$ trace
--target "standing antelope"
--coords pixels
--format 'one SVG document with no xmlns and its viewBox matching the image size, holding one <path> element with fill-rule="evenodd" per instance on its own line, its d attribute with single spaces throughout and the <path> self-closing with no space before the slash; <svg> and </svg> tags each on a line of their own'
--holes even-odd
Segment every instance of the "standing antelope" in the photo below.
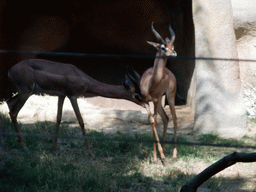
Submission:
<svg viewBox="0 0 256 192">
<path fill-rule="evenodd" d="M 175 143 L 173 153 L 173 157 L 176 158 L 177 156 L 176 140 L 177 134 L 177 119 L 175 109 L 176 80 L 175 76 L 170 70 L 166 68 L 167 58 L 170 56 L 178 56 L 174 49 L 175 34 L 170 25 L 169 26 L 169 30 L 171 35 L 171 39 L 167 38 L 164 40 L 154 28 L 153 24 L 152 22 L 151 27 L 152 31 L 160 43 L 157 43 L 148 41 L 148 44 L 153 45 L 157 50 L 156 56 L 153 67 L 146 70 L 143 74 L 141 78 L 132 68 L 127 72 L 125 86 L 133 94 L 134 98 L 143 103 L 148 113 L 149 121 L 152 125 L 155 143 L 154 144 L 154 152 L 153 154 L 155 163 L 157 161 L 157 157 L 156 144 L 158 145 L 158 149 L 161 157 L 161 161 L 163 162 L 165 158 L 163 151 L 165 144 L 160 144 L 156 128 L 156 123 L 157 113 L 161 116 L 163 123 L 164 127 L 163 132 L 163 142 L 165 141 L 166 137 L 168 122 L 168 117 L 165 112 L 161 104 L 162 97 L 165 92 L 166 94 L 170 109 L 173 118 L 174 128 L 174 139 Z M 154 106 L 154 113 L 152 116 L 149 106 L 149 102 L 153 102 Z"/>
<path fill-rule="evenodd" d="M 37 94 L 44 93 L 58 96 L 57 122 L 56 125 L 55 138 L 53 143 L 53 147 L 57 152 L 57 137 L 59 130 L 59 126 L 61 121 L 63 104 L 65 97 L 68 97 L 71 103 L 84 136 L 86 145 L 88 152 L 93 158 L 95 157 L 89 145 L 89 143 L 86 137 L 83 120 L 78 106 L 77 99 L 80 96 L 88 97 L 90 94 L 111 98 L 125 99 L 136 103 L 143 106 L 143 102 L 137 100 L 133 97 L 133 93 L 127 91 L 125 87 L 121 85 L 111 85 L 100 82 L 87 75 L 82 71 L 73 65 L 60 63 L 41 59 L 30 59 L 19 62 L 8 71 L 8 76 L 14 87 L 17 92 L 15 96 L 9 98 L 7 102 L 9 109 L 9 114 L 17 134 L 18 140 L 23 147 L 26 148 L 25 144 L 20 133 L 20 129 L 17 120 L 17 115 L 29 97 L 33 94 Z"/>
<path fill-rule="evenodd" d="M 158 112 L 162 118 L 164 125 L 163 141 L 165 141 L 167 129 L 168 118 L 161 104 L 162 95 L 166 92 L 167 97 L 173 118 L 174 124 L 174 134 L 176 143 L 176 138 L 177 120 L 174 107 L 174 102 L 176 90 L 176 80 L 173 74 L 165 67 L 167 60 L 166 56 L 177 56 L 173 48 L 173 44 L 175 37 L 173 30 L 169 27 L 172 39 L 166 38 L 166 43 L 155 30 L 152 23 L 152 31 L 161 43 L 147 42 L 156 47 L 158 50 L 153 68 L 149 68 L 141 77 L 133 70 L 127 70 L 124 82 L 124 86 L 118 85 L 111 85 L 100 82 L 87 75 L 82 71 L 76 67 L 70 64 L 66 64 L 40 59 L 30 59 L 19 62 L 8 71 L 8 76 L 14 87 L 17 92 L 15 96 L 9 98 L 7 101 L 10 116 L 17 134 L 18 140 L 25 149 L 26 146 L 21 135 L 20 129 L 17 121 L 17 117 L 19 112 L 29 97 L 33 94 L 45 93 L 58 96 L 57 122 L 56 125 L 55 138 L 53 143 L 53 147 L 57 152 L 57 138 L 62 115 L 62 110 L 65 97 L 69 97 L 85 139 L 86 146 L 89 154 L 94 158 L 95 156 L 91 150 L 89 143 L 86 137 L 83 120 L 81 116 L 77 101 L 78 96 L 87 97 L 92 94 L 110 98 L 126 99 L 146 108 L 149 115 L 149 120 L 153 126 L 154 137 L 157 143 L 162 162 L 165 157 L 163 153 L 164 143 L 162 149 L 156 129 L 156 116 Z M 150 100 L 154 102 L 154 115 L 151 114 L 149 107 Z M 156 143 L 154 143 L 154 159 L 156 162 Z M 173 153 L 173 157 L 177 156 L 176 144 Z"/>
</svg>

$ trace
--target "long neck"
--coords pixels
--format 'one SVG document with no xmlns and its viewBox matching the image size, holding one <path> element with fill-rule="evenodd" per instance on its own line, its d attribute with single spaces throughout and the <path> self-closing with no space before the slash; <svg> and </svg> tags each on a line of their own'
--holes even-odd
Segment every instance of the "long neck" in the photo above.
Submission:
<svg viewBox="0 0 256 192">
<path fill-rule="evenodd" d="M 167 61 L 168 60 L 162 57 L 164 55 L 162 55 L 158 52 L 157 51 L 156 57 L 154 63 L 153 69 L 153 73 L 151 85 L 151 89 L 154 88 L 159 85 L 159 84 L 163 78 L 164 74 L 164 70 L 166 66 Z"/>
<path fill-rule="evenodd" d="M 124 99 L 127 100 L 135 102 L 131 94 L 126 90 L 124 86 L 118 85 L 113 85 L 107 84 L 94 80 L 90 83 L 90 85 L 87 91 L 87 92 L 100 96 L 110 98 Z"/>
</svg>

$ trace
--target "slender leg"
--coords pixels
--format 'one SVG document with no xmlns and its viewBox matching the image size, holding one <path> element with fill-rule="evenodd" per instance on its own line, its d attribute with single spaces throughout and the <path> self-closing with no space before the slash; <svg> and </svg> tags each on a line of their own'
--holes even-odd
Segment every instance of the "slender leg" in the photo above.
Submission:
<svg viewBox="0 0 256 192">
<path fill-rule="evenodd" d="M 156 124 L 154 123 L 152 123 L 153 133 L 154 131 L 154 136 L 156 140 L 158 146 L 158 150 L 160 154 L 161 160 L 163 162 L 165 158 L 165 156 L 163 152 L 163 150 L 161 144 L 159 140 L 158 134 L 156 128 Z"/>
<path fill-rule="evenodd" d="M 89 154 L 94 158 L 95 158 L 95 156 L 92 151 L 90 147 L 89 143 L 86 136 L 86 130 L 84 129 L 84 125 L 82 117 L 78 106 L 77 99 L 76 97 L 69 97 L 70 100 L 72 105 L 77 118 L 81 128 L 82 132 L 84 136 L 87 149 Z"/>
<path fill-rule="evenodd" d="M 156 128 L 157 120 L 157 114 L 159 110 L 159 108 L 163 107 L 161 105 L 161 98 L 158 102 L 154 102 L 154 122 L 155 122 L 153 127 L 156 139 L 157 139 L 158 151 L 159 151 L 162 162 L 164 161 L 165 157 L 162 146 L 160 142 Z"/>
<path fill-rule="evenodd" d="M 177 148 L 176 144 L 177 140 L 177 118 L 175 110 L 175 95 L 172 94 L 172 95 L 167 94 L 167 97 L 171 113 L 173 118 L 174 130 L 174 143 L 173 158 L 176 158 L 177 156 Z"/>
<path fill-rule="evenodd" d="M 156 132 L 157 118 L 156 107 L 157 107 L 154 102 L 154 112 L 153 117 L 151 114 L 151 124 L 153 129 L 154 141 L 153 147 L 154 151 L 154 162 L 157 163 L 157 140 L 158 134 Z"/>
<path fill-rule="evenodd" d="M 150 108 L 148 104 L 144 105 L 146 106 L 146 108 L 148 115 L 149 122 L 151 123 L 152 127 L 154 126 L 155 122 L 150 110 Z M 154 161 L 155 163 L 157 162 L 157 158 L 156 143 L 156 139 L 154 131 L 153 132 L 154 138 L 153 151 L 153 155 Z"/>
<path fill-rule="evenodd" d="M 150 111 L 150 109 L 148 105 L 146 105 L 146 107 L 149 117 L 149 122 L 151 123 L 153 131 L 154 136 L 154 140 L 157 142 L 154 142 L 154 154 L 153 152 L 154 158 L 155 163 L 157 160 L 156 143 L 158 146 L 158 150 L 160 154 L 161 160 L 163 162 L 165 158 L 162 147 L 159 140 L 158 134 L 156 128 L 156 115 L 155 113 L 154 118 L 152 115 Z"/>
<path fill-rule="evenodd" d="M 57 141 L 59 129 L 59 126 L 61 122 L 62 114 L 63 105 L 65 98 L 65 96 L 59 96 L 58 98 L 58 102 L 57 117 L 56 128 L 55 132 L 55 136 L 53 144 L 53 148 L 57 154 L 58 149 L 57 146 Z"/>
<path fill-rule="evenodd" d="M 162 106 L 160 105 L 158 109 L 158 112 L 162 119 L 163 123 L 163 128 L 164 126 L 163 131 L 163 141 L 162 146 L 164 151 L 165 146 L 165 143 L 164 143 L 166 139 L 167 130 L 168 126 L 168 123 L 169 119 Z"/>
<path fill-rule="evenodd" d="M 21 146 L 25 149 L 27 148 L 25 144 L 21 135 L 21 132 L 17 121 L 17 117 L 19 112 L 24 105 L 27 99 L 29 98 L 30 94 L 22 94 L 18 93 L 16 96 L 12 97 L 8 100 L 7 99 L 7 104 L 9 108 L 9 114 L 15 129 L 15 132 L 16 130 L 18 140 Z"/>
</svg>

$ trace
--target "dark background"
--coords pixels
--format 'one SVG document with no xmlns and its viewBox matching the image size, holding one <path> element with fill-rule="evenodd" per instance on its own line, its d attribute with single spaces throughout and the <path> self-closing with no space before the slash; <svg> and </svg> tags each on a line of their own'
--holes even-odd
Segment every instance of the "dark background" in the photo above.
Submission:
<svg viewBox="0 0 256 192">
<path fill-rule="evenodd" d="M 33 1 L 21 1 L 15 0 L 7 2 L 2 0 L 0 3 L 0 49 L 9 50 L 20 50 L 49 52 L 47 51 L 90 53 L 102 54 L 147 55 L 154 55 L 157 51 L 145 42 L 156 40 L 152 33 L 150 25 L 153 20 L 156 30 L 161 34 L 163 38 L 169 36 L 168 26 L 170 22 L 176 34 L 175 49 L 179 56 L 194 56 L 194 29 L 192 15 L 192 0 L 170 0 L 166 1 L 146 0 L 130 1 L 132 0 L 112 0 L 108 1 L 98 0 L 89 3 L 81 0 L 73 0 L 61 1 L 57 0 Z M 4 100 L 10 96 L 10 86 L 7 79 L 7 72 L 10 67 L 22 60 L 29 58 L 42 58 L 61 62 L 74 64 L 80 68 L 87 74 L 102 82 L 113 84 L 121 84 L 124 76 L 126 65 L 131 64 L 141 74 L 148 68 L 153 66 L 153 58 L 111 57 L 85 57 L 46 55 L 39 55 L 15 53 L 0 53 L 0 65 L 1 69 L 0 80 L 0 100 Z M 168 62 L 167 67 L 172 70 L 177 79 L 179 96 L 186 100 L 187 93 L 194 67 L 194 61 L 190 60 L 172 60 Z M 180 103 L 179 98 L 175 104 Z"/>
</svg>

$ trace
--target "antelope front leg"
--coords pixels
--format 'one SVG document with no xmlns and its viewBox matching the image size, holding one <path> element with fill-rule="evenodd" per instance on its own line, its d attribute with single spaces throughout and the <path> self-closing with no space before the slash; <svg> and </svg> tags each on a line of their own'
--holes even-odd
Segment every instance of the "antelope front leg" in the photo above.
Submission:
<svg viewBox="0 0 256 192">
<path fill-rule="evenodd" d="M 17 117 L 19 112 L 25 103 L 29 96 L 30 95 L 29 90 L 24 91 L 24 94 L 19 93 L 15 96 L 7 100 L 7 103 L 10 111 L 9 112 L 10 117 L 15 129 L 16 133 L 17 133 L 17 137 L 20 144 L 24 149 L 28 149 L 27 148 L 25 144 L 21 135 L 21 132 L 17 121 Z"/>
<path fill-rule="evenodd" d="M 170 99 L 168 100 L 171 113 L 173 118 L 174 130 L 174 147 L 173 154 L 173 158 L 177 158 L 177 152 L 178 154 L 177 149 L 176 143 L 177 141 L 177 118 L 175 110 L 175 104 L 174 99 Z"/>
<path fill-rule="evenodd" d="M 62 114 L 63 105 L 65 97 L 66 96 L 59 96 L 58 100 L 58 104 L 57 119 L 56 125 L 55 136 L 54 141 L 52 146 L 56 153 L 58 153 L 57 141 L 59 129 L 59 126 L 61 122 Z"/>
<path fill-rule="evenodd" d="M 163 149 L 160 143 L 158 135 L 156 128 L 156 112 L 155 115 L 155 119 L 152 115 L 150 111 L 150 109 L 148 105 L 146 105 L 146 108 L 148 112 L 149 116 L 149 122 L 151 123 L 153 131 L 154 137 L 154 153 L 153 151 L 154 162 L 157 162 L 157 158 L 156 143 L 158 146 L 158 150 L 160 154 L 161 160 L 163 162 L 164 162 L 165 156 L 163 152 Z"/>
<path fill-rule="evenodd" d="M 156 154 L 156 145 L 155 147 L 156 143 L 158 146 L 158 150 L 160 154 L 161 160 L 163 163 L 165 159 L 165 156 L 163 152 L 163 149 L 159 140 L 158 134 L 156 128 L 156 122 L 155 122 L 153 117 L 151 116 L 152 117 L 151 119 L 150 117 L 152 126 L 155 140 L 154 145 L 154 161 L 157 161 Z M 152 120 L 153 119 L 153 122 Z"/>
<path fill-rule="evenodd" d="M 95 156 L 92 151 L 86 136 L 86 129 L 85 131 L 83 120 L 78 106 L 77 99 L 76 97 L 69 97 L 70 100 L 72 105 L 77 118 L 81 128 L 85 141 L 86 145 L 89 155 L 93 157 L 94 160 L 95 158 Z"/>
<path fill-rule="evenodd" d="M 177 142 L 177 125 L 175 121 L 174 123 L 174 147 L 173 154 L 173 158 L 177 158 L 177 153 L 178 155 L 177 148 L 176 144 Z"/>
<path fill-rule="evenodd" d="M 21 135 L 21 133 L 17 120 L 17 116 L 13 116 L 10 114 L 11 119 L 14 126 L 15 130 L 16 131 L 18 140 L 20 144 L 23 148 L 23 149 L 27 149 L 26 145 L 25 144 Z"/>
<path fill-rule="evenodd" d="M 163 132 L 162 147 L 164 151 L 165 145 L 166 136 L 167 132 L 168 124 L 169 119 L 162 106 L 160 102 L 159 105 L 157 109 L 158 113 L 161 117 L 163 122 Z"/>
<path fill-rule="evenodd" d="M 156 135 L 154 130 L 155 124 L 155 122 L 153 117 L 150 113 L 149 118 L 149 122 L 151 123 L 153 130 L 154 140 L 153 149 L 153 153 L 154 163 L 157 163 L 157 157 L 156 144 L 157 140 Z"/>
</svg>

